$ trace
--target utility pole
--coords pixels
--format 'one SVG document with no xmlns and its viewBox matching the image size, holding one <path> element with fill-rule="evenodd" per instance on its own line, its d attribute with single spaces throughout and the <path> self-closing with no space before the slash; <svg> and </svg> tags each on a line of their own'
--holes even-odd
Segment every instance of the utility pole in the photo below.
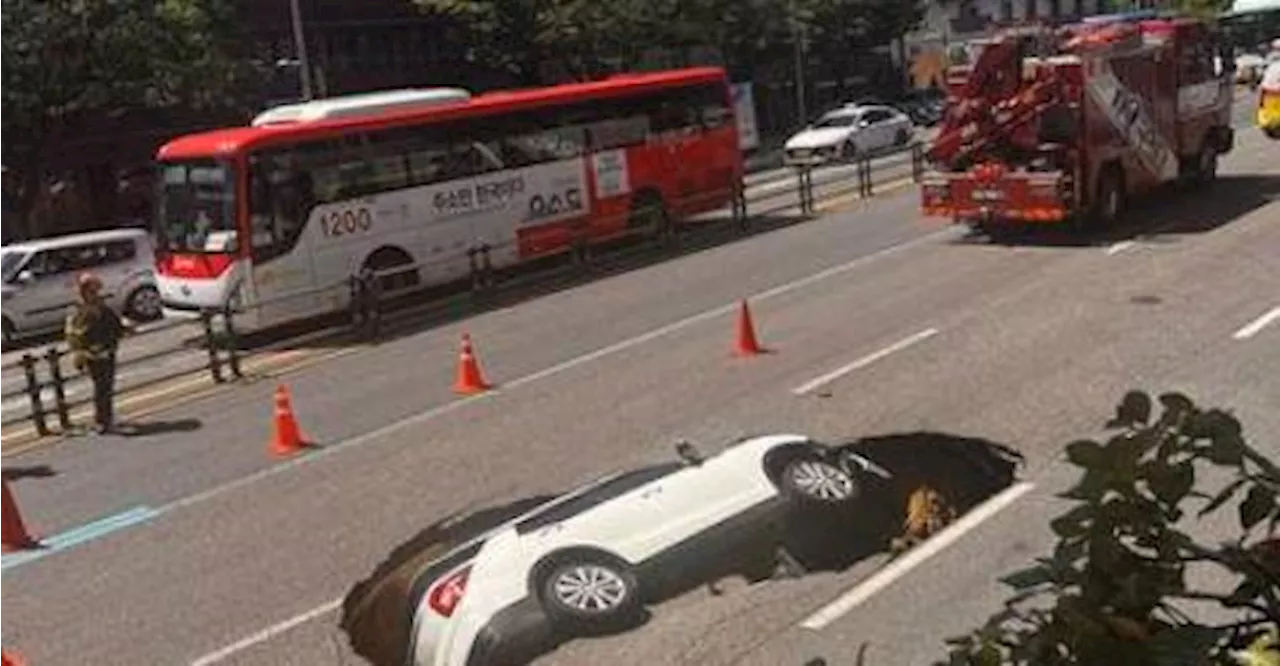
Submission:
<svg viewBox="0 0 1280 666">
<path fill-rule="evenodd" d="M 808 116 L 806 106 L 805 69 L 805 40 L 804 31 L 797 14 L 796 0 L 789 0 L 789 11 L 794 49 L 794 72 L 798 118 L 801 124 L 807 123 Z"/>
<path fill-rule="evenodd" d="M 309 101 L 313 96 L 311 74 L 303 24 L 298 0 L 290 0 L 291 18 L 296 51 L 300 73 L 301 93 L 304 100 Z"/>
</svg>

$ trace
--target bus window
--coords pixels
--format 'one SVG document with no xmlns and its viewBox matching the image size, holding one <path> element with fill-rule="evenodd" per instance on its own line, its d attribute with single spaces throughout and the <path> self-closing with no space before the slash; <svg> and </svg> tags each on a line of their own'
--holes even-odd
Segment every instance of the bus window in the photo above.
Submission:
<svg viewBox="0 0 1280 666">
<path fill-rule="evenodd" d="M 250 160 L 250 208 L 252 253 L 255 260 L 264 261 L 288 252 L 296 245 L 306 224 L 307 217 L 316 203 L 313 178 L 306 166 L 305 156 L 284 151 L 273 154 L 252 156 Z"/>
<path fill-rule="evenodd" d="M 366 195 L 384 191 L 400 189 L 406 187 L 409 182 L 408 165 L 405 154 L 405 134 L 397 129 L 377 133 L 370 135 L 364 149 L 369 169 L 363 175 L 363 181 L 358 184 L 358 188 Z"/>
</svg>

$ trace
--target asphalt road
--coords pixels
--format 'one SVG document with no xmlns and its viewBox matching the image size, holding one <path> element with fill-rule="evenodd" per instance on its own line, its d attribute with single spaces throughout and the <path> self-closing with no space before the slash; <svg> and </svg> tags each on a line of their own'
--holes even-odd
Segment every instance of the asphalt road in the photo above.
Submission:
<svg viewBox="0 0 1280 666">
<path fill-rule="evenodd" d="M 253 385 L 153 416 L 143 437 L 80 439 L 6 460 L 5 470 L 31 529 L 67 547 L 4 559 L 5 642 L 37 664 L 229 663 L 340 663 L 331 604 L 403 539 L 449 511 L 572 485 L 619 467 L 668 455 L 681 436 L 709 446 L 747 432 L 800 431 L 831 440 L 927 430 L 990 439 L 1026 454 L 1030 490 L 949 547 L 817 631 L 797 625 L 873 572 L 877 557 L 841 572 L 710 595 L 700 590 L 658 607 L 650 624 L 624 636 L 571 643 L 541 660 L 549 664 L 799 663 L 820 653 L 833 664 L 851 663 L 861 641 L 871 641 L 868 663 L 918 663 L 942 652 L 941 638 L 978 623 L 999 604 L 995 578 L 1043 550 L 1053 488 L 1069 480 L 1054 463 L 1064 442 L 1095 432 L 1126 388 L 1176 389 L 1237 410 L 1256 443 L 1273 454 L 1280 386 L 1266 361 L 1280 355 L 1280 323 L 1250 327 L 1280 305 L 1274 258 L 1280 250 L 1280 174 L 1276 145 L 1246 132 L 1213 193 L 1159 202 L 1136 216 L 1140 224 L 1086 244 L 1051 235 L 1008 246 L 963 241 L 958 230 L 918 218 L 913 193 L 863 202 L 845 211 L 600 279 L 352 352 L 287 376 L 302 426 L 324 449 L 287 463 L 267 457 L 273 383 Z M 463 401 L 449 393 L 459 334 L 468 330 L 496 392 Z M 749 360 L 729 356 L 737 300 L 750 295 L 762 341 L 776 353 Z"/>
<path fill-rule="evenodd" d="M 198 322 L 172 321 L 139 326 L 139 335 L 122 343 L 117 380 L 119 390 L 128 390 L 179 375 L 207 372 L 208 354 L 196 345 L 204 336 Z M 764 171 L 751 175 L 747 182 L 748 214 L 770 217 L 795 213 L 799 206 L 799 182 L 794 170 L 784 168 Z M 17 419 L 29 417 L 32 411 L 26 388 L 27 382 L 18 361 L 25 352 L 40 358 L 37 368 L 42 378 L 48 378 L 47 361 L 43 360 L 48 343 L 5 352 L 0 377 L 0 407 L 11 423 Z M 815 199 L 820 202 L 846 200 L 857 194 L 856 166 L 842 164 L 816 170 L 812 178 Z M 873 182 L 879 186 L 898 183 L 911 176 L 910 152 L 883 155 L 874 160 Z M 62 371 L 69 380 L 66 385 L 66 396 L 71 402 L 89 400 L 92 386 L 84 378 L 72 372 L 69 363 L 63 361 Z M 54 389 L 46 386 L 41 395 L 46 409 L 54 403 Z M 704 221 L 728 218 L 726 209 L 697 218 Z M 291 349 L 291 344 L 275 345 L 278 350 Z"/>
</svg>

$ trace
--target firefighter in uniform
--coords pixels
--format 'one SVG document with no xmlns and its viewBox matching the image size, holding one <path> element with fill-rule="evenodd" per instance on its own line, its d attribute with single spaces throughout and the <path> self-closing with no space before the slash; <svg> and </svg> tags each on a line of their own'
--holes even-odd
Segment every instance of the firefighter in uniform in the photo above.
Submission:
<svg viewBox="0 0 1280 666">
<path fill-rule="evenodd" d="M 77 279 L 78 301 L 66 320 L 64 334 L 70 348 L 76 370 L 88 373 L 94 388 L 95 422 L 94 430 L 100 434 L 115 429 L 113 409 L 116 355 L 120 339 L 131 332 L 121 319 L 103 300 L 101 295 L 102 281 L 95 275 L 86 272 Z"/>
</svg>

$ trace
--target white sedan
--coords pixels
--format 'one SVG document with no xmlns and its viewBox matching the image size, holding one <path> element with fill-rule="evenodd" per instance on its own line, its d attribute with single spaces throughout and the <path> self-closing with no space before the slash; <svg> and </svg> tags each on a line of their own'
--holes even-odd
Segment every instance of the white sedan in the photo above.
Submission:
<svg viewBox="0 0 1280 666">
<path fill-rule="evenodd" d="M 438 524 L 400 548 L 367 579 L 356 585 L 345 599 L 342 624 L 355 651 L 375 665 L 462 666 L 522 662 L 520 657 L 552 641 L 629 621 L 676 575 L 698 568 L 705 559 L 730 556 L 748 542 L 770 532 L 760 530 L 798 513 L 819 514 L 849 513 L 872 486 L 890 478 L 890 474 L 864 457 L 825 446 L 800 435 L 771 435 L 744 439 L 705 459 L 686 443 L 676 446 L 681 459 L 612 475 L 558 497 L 542 497 Z"/>
<path fill-rule="evenodd" d="M 850 160 L 897 146 L 904 146 L 910 142 L 914 134 L 914 123 L 907 115 L 892 107 L 876 105 L 850 105 L 826 113 L 816 122 L 790 138 L 784 145 L 784 163 L 793 166 L 811 166 L 838 160 Z"/>
</svg>

